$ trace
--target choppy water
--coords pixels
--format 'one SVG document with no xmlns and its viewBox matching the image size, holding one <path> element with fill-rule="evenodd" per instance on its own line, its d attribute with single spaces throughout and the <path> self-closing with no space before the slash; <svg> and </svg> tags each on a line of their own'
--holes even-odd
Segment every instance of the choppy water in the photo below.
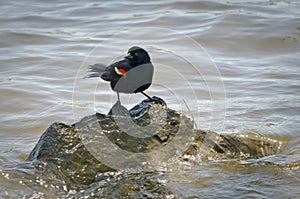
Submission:
<svg viewBox="0 0 300 199">
<path fill-rule="evenodd" d="M 300 4 L 297 0 L 283 1 L 258 0 L 254 1 L 150 1 L 110 1 L 106 2 L 88 1 L 43 1 L 31 0 L 26 2 L 18 0 L 1 2 L 0 23 L 0 60 L 1 120 L 0 143 L 0 190 L 1 198 L 34 197 L 42 197 L 51 198 L 72 195 L 68 190 L 55 189 L 55 181 L 44 182 L 41 175 L 34 174 L 31 168 L 15 168 L 15 165 L 22 163 L 33 147 L 44 130 L 53 122 L 58 121 L 70 124 L 84 116 L 96 112 L 107 112 L 117 97 L 111 92 L 108 85 L 95 79 L 91 80 L 82 79 L 89 64 L 100 62 L 109 63 L 125 54 L 127 49 L 133 45 L 140 45 L 148 49 L 155 65 L 154 83 L 146 93 L 164 98 L 170 107 L 176 109 L 182 108 L 179 104 L 185 100 L 196 118 L 199 128 L 228 133 L 241 133 L 252 132 L 284 141 L 289 140 L 281 154 L 257 160 L 241 161 L 235 160 L 184 165 L 167 171 L 161 171 L 154 175 L 127 176 L 104 190 L 107 197 L 117 197 L 118 191 L 127 186 L 141 186 L 141 180 L 145 183 L 158 182 L 165 188 L 161 190 L 154 186 L 144 190 L 146 197 L 173 197 L 184 198 L 191 197 L 265 198 L 269 197 L 282 198 L 297 198 L 300 194 L 299 189 L 300 141 L 299 137 L 300 119 L 300 44 Z M 144 98 L 142 95 L 121 95 L 123 103 L 129 108 Z M 99 187 L 92 186 L 84 189 L 79 197 L 96 191 Z M 186 58 L 190 58 L 193 62 L 187 62 Z M 213 62 L 209 62 L 208 54 Z M 203 49 L 194 43 L 202 45 Z"/>
</svg>

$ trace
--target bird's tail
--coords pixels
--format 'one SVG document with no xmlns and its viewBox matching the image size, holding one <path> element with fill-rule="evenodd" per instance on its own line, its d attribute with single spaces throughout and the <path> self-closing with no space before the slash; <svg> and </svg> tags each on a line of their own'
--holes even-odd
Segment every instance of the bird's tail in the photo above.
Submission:
<svg viewBox="0 0 300 199">
<path fill-rule="evenodd" d="M 90 74 L 85 76 L 84 78 L 87 78 L 100 77 L 101 75 L 105 70 L 107 66 L 103 64 L 93 64 L 95 65 L 91 65 L 89 66 L 89 70 L 88 72 L 92 73 Z"/>
</svg>

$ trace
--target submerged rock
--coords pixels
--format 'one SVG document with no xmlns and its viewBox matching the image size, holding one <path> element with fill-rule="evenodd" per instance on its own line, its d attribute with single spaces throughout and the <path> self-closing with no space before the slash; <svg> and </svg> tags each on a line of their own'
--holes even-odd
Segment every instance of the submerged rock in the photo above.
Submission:
<svg viewBox="0 0 300 199">
<path fill-rule="evenodd" d="M 158 164 L 175 157 L 180 161 L 188 161 L 194 157 L 200 157 L 201 160 L 213 159 L 236 158 L 242 159 L 249 158 L 258 158 L 276 153 L 282 148 L 281 143 L 260 137 L 253 137 L 237 135 L 220 135 L 214 132 L 195 129 L 193 121 L 176 111 L 168 108 L 166 104 L 162 99 L 154 97 L 152 101 L 146 99 L 128 111 L 124 107 L 116 103 L 108 114 L 97 113 L 94 115 L 87 116 L 78 122 L 72 125 L 68 125 L 61 123 L 54 123 L 45 131 L 27 159 L 32 162 L 38 170 L 46 171 L 47 175 L 63 180 L 70 189 L 77 184 L 86 185 L 97 181 L 97 175 L 101 173 L 119 170 L 119 168 L 134 168 L 137 166 L 142 166 L 149 162 L 153 164 Z"/>
</svg>

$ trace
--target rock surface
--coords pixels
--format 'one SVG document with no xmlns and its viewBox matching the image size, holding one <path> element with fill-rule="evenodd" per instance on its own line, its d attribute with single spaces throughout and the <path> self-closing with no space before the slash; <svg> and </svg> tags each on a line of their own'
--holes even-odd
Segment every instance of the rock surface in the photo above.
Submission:
<svg viewBox="0 0 300 199">
<path fill-rule="evenodd" d="M 230 135 L 222 135 L 209 131 L 194 129 L 193 121 L 177 112 L 171 109 L 167 108 L 166 104 L 162 99 L 153 97 L 153 101 L 145 100 L 131 109 L 129 112 L 119 104 L 115 104 L 108 115 L 97 113 L 94 115 L 84 117 L 82 120 L 72 125 L 68 125 L 61 123 L 54 123 L 45 131 L 27 159 L 32 162 L 38 170 L 45 171 L 50 176 L 64 181 L 70 189 L 77 184 L 86 185 L 97 181 L 97 174 L 107 172 L 116 171 L 116 167 L 112 167 L 102 162 L 97 153 L 90 152 L 89 143 L 92 143 L 99 150 L 108 146 L 96 137 L 103 134 L 109 141 L 123 150 L 135 154 L 145 154 L 145 161 L 156 159 L 161 162 L 165 160 L 163 157 L 156 157 L 151 153 L 153 152 L 166 150 L 161 154 L 172 152 L 166 158 L 178 157 L 178 161 L 189 161 L 192 159 L 199 158 L 203 161 L 211 159 L 221 159 L 236 158 L 240 159 L 257 158 L 277 153 L 282 148 L 281 143 L 276 141 L 257 136 L 232 134 Z M 128 123 L 139 126 L 134 128 L 145 127 L 145 134 L 152 130 L 151 135 L 144 136 L 140 135 L 134 136 L 129 132 L 132 128 Z M 127 161 L 128 165 L 136 163 L 133 161 Z M 147 128 L 150 124 L 154 124 L 151 128 Z M 130 115 L 130 118 L 126 117 L 126 113 Z M 180 145 L 185 145 L 179 150 Z M 122 121 L 126 125 L 122 127 Z"/>
</svg>

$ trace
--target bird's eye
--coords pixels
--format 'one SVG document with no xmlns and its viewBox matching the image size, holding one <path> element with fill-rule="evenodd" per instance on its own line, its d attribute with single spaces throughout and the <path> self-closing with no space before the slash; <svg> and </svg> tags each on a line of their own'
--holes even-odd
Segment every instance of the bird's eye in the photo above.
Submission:
<svg viewBox="0 0 300 199">
<path fill-rule="evenodd" d="M 137 51 L 134 55 L 134 56 L 138 56 L 138 55 Z"/>
</svg>

